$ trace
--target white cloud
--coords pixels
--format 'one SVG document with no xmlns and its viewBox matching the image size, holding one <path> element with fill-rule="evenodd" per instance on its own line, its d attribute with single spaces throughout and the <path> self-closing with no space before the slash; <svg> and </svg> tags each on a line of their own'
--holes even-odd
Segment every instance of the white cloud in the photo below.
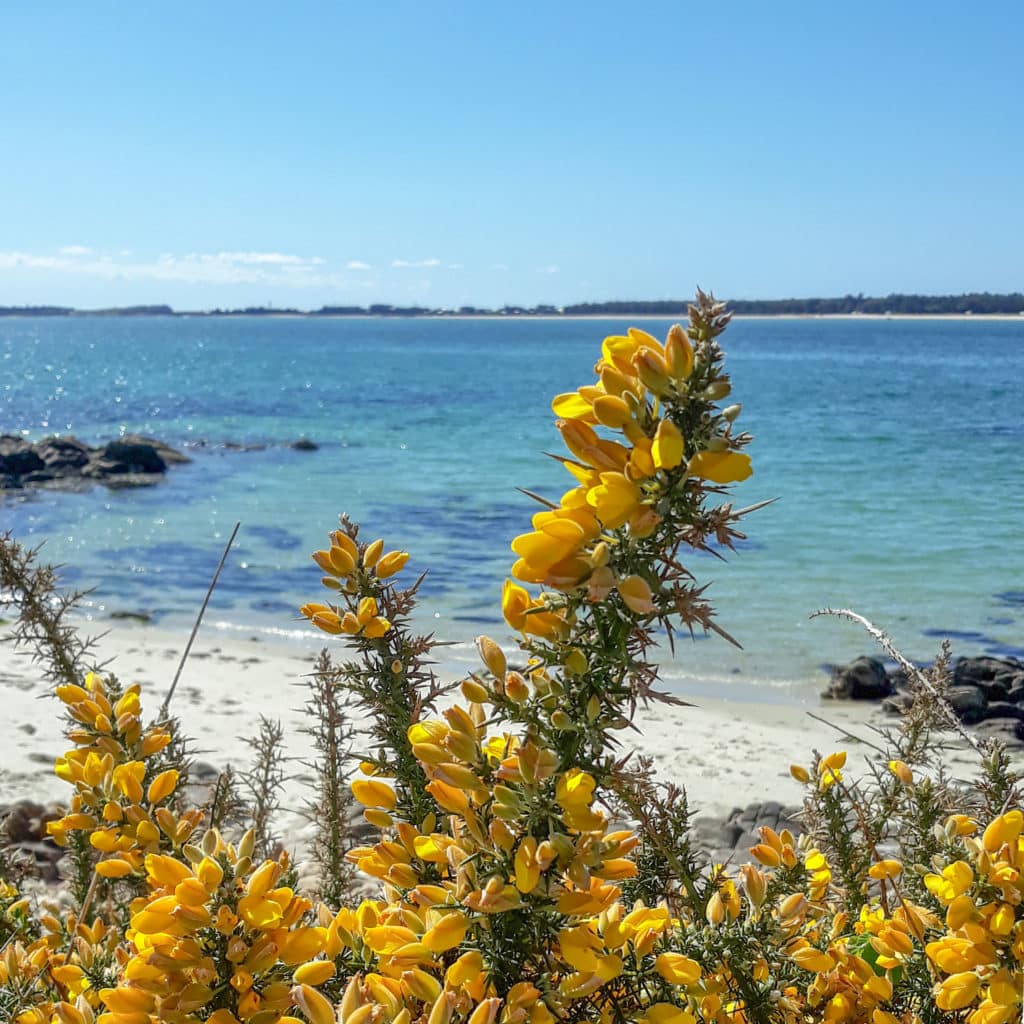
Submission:
<svg viewBox="0 0 1024 1024">
<path fill-rule="evenodd" d="M 392 261 L 391 267 L 399 269 L 411 269 L 434 268 L 441 265 L 441 260 L 434 258 L 415 261 L 410 261 L 402 259 L 396 259 Z"/>
<path fill-rule="evenodd" d="M 546 266 L 537 268 L 537 273 L 548 274 L 557 274 L 560 270 L 559 266 L 553 264 Z"/>
<path fill-rule="evenodd" d="M 366 271 L 372 269 L 372 265 L 359 260 L 349 260 L 345 265 L 345 269 L 352 270 Z"/>
<path fill-rule="evenodd" d="M 291 288 L 324 287 L 346 288 L 355 286 L 355 281 L 343 274 L 326 270 L 326 260 L 317 256 L 310 257 L 274 252 L 247 251 L 177 254 L 165 252 L 153 259 L 131 258 L 131 251 L 123 250 L 116 256 L 106 253 L 98 253 L 83 246 L 62 248 L 58 255 L 44 255 L 15 250 L 0 252 L 0 271 L 17 269 L 93 276 L 108 280 L 137 281 L 141 280 L 168 281 L 196 284 L 276 284 Z"/>
<path fill-rule="evenodd" d="M 455 263 L 451 264 L 448 264 L 446 269 L 451 270 L 459 270 L 463 269 L 463 265 L 460 263 Z"/>
<path fill-rule="evenodd" d="M 491 265 L 491 270 L 498 271 L 508 271 L 509 269 L 508 265 L 501 263 L 496 263 Z"/>
<path fill-rule="evenodd" d="M 313 266 L 322 264 L 326 261 L 319 257 L 301 257 L 296 255 L 273 252 L 220 252 L 215 254 L 189 254 L 188 259 L 197 259 L 205 263 L 219 263 L 248 265 L 291 266 Z"/>
</svg>

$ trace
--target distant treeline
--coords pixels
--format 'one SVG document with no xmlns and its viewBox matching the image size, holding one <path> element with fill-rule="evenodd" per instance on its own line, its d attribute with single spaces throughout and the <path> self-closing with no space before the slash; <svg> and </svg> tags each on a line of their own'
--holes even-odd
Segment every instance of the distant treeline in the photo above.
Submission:
<svg viewBox="0 0 1024 1024">
<path fill-rule="evenodd" d="M 967 293 L 961 295 L 933 296 L 910 294 L 893 294 L 883 297 L 867 297 L 862 294 L 833 298 L 797 298 L 774 300 L 728 300 L 729 309 L 739 315 L 779 315 L 894 314 L 913 315 L 970 314 L 1016 314 L 1024 312 L 1024 294 Z M 577 304 L 563 308 L 564 315 L 674 315 L 687 308 L 684 300 L 659 301 L 631 301 Z"/>
<path fill-rule="evenodd" d="M 203 311 L 176 311 L 167 305 L 147 305 L 94 310 L 78 310 L 70 307 L 46 306 L 0 307 L 0 316 L 324 316 L 573 316 L 587 315 L 616 317 L 644 315 L 659 316 L 685 316 L 688 300 L 617 301 L 568 305 L 506 306 L 494 309 L 466 306 L 447 308 L 377 304 L 366 306 L 324 306 L 314 311 L 302 311 L 294 308 L 252 307 Z M 995 294 L 986 292 L 939 296 L 894 293 L 884 297 L 867 297 L 862 294 L 839 297 L 767 300 L 732 300 L 727 305 L 738 315 L 830 315 L 871 314 L 924 315 L 967 314 L 984 315 L 1024 313 L 1024 293 Z"/>
</svg>

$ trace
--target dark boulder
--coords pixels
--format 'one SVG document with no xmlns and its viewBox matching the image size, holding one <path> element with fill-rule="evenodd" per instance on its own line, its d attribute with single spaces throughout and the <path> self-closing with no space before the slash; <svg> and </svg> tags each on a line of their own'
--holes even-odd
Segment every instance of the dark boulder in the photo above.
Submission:
<svg viewBox="0 0 1024 1024">
<path fill-rule="evenodd" d="M 184 464 L 192 461 L 190 457 L 164 443 L 156 439 L 141 435 L 127 434 L 120 438 L 120 443 L 149 446 L 153 448 L 166 465 L 179 464 Z"/>
<path fill-rule="evenodd" d="M 167 465 L 153 444 L 146 442 L 121 440 L 109 442 L 95 453 L 94 457 L 83 471 L 83 475 L 94 478 L 102 478 L 115 475 L 136 474 L 162 474 L 166 472 Z"/>
<path fill-rule="evenodd" d="M 34 450 L 31 444 L 23 439 L 12 435 L 1 435 L 0 440 L 0 473 L 10 476 L 22 476 L 26 474 L 44 469 L 44 462 Z"/>
<path fill-rule="evenodd" d="M 319 449 L 318 445 L 310 439 L 304 437 L 294 441 L 291 445 L 292 449 L 302 451 L 315 451 Z"/>
<path fill-rule="evenodd" d="M 968 724 L 972 724 L 982 720 L 985 716 L 985 710 L 987 702 L 984 692 L 975 686 L 953 686 L 947 691 L 946 698 L 961 721 Z"/>
<path fill-rule="evenodd" d="M 55 436 L 40 441 L 34 447 L 35 452 L 42 460 L 47 470 L 57 475 L 74 475 L 90 460 L 91 448 L 74 437 L 61 437 Z"/>
<path fill-rule="evenodd" d="M 861 657 L 845 666 L 840 666 L 833 669 L 828 688 L 822 696 L 829 699 L 846 700 L 880 700 L 894 694 L 894 687 L 883 664 L 875 658 Z"/>
<path fill-rule="evenodd" d="M 985 693 L 988 700 L 1005 700 L 1011 687 L 1019 675 L 1024 677 L 1024 666 L 1013 660 L 990 657 L 958 658 L 953 669 L 953 684 L 960 686 L 967 685 L 977 687 Z"/>
<path fill-rule="evenodd" d="M 113 620 L 123 620 L 135 621 L 144 624 L 150 624 L 153 620 L 152 612 L 146 611 L 115 610 L 111 612 L 109 617 Z"/>
<path fill-rule="evenodd" d="M 1024 706 L 1004 701 L 989 701 L 983 709 L 982 716 L 984 720 L 999 718 L 1011 719 L 1018 721 L 1024 721 Z"/>
</svg>

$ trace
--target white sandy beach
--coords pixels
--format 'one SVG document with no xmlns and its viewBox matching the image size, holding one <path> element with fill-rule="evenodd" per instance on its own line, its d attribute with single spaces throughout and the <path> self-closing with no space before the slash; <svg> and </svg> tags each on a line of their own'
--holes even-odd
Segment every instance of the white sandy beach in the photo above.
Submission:
<svg viewBox="0 0 1024 1024">
<path fill-rule="evenodd" d="M 813 712 L 859 735 L 872 738 L 872 724 L 893 724 L 875 705 L 816 701 L 801 705 L 694 697 L 694 707 L 653 706 L 639 712 L 636 722 L 642 733 L 622 732 L 623 744 L 656 757 L 663 778 L 684 785 L 697 813 L 724 816 L 737 807 L 768 799 L 794 804 L 801 802 L 801 789 L 787 769 L 792 762 L 808 763 L 810 751 L 849 750 L 853 769 L 867 747 L 843 739 L 835 729 L 807 714 Z M 212 630 L 200 633 L 180 681 L 172 710 L 182 719 L 196 749 L 196 758 L 220 769 L 229 763 L 242 768 L 250 761 L 245 739 L 256 732 L 260 714 L 282 721 L 293 774 L 278 827 L 283 836 L 298 835 L 305 821 L 300 810 L 307 795 L 302 782 L 309 748 L 302 732 L 303 676 L 311 669 L 311 653 L 288 645 L 226 636 Z M 8 747 L 0 755 L 0 804 L 23 798 L 45 801 L 65 799 L 68 788 L 52 774 L 53 759 L 66 750 L 57 701 L 49 699 L 38 668 L 6 643 L 0 646 L 0 689 Z M 99 652 L 121 680 L 142 683 L 144 710 L 156 711 L 173 678 L 187 635 L 136 624 L 114 623 L 112 632 L 100 642 Z M 954 754 L 953 769 L 959 759 L 967 764 L 967 755 Z"/>
</svg>

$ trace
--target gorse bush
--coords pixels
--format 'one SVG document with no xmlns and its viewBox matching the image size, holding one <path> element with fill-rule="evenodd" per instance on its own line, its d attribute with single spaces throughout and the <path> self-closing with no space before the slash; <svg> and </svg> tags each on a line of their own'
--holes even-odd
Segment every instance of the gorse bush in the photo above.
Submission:
<svg viewBox="0 0 1024 1024">
<path fill-rule="evenodd" d="M 750 475 L 749 436 L 738 431 L 718 338 L 730 318 L 722 306 L 699 293 L 687 327 L 673 326 L 664 343 L 640 330 L 605 339 L 594 382 L 553 400 L 573 485 L 557 503 L 541 498 L 530 529 L 511 542 L 517 559 L 501 596 L 504 618 L 521 639 L 513 659 L 491 638 L 478 638 L 481 666 L 450 695 L 430 671 L 433 637 L 416 635 L 410 623 L 419 582 L 400 584 L 409 554 L 363 541 L 347 518 L 316 555 L 330 599 L 301 608 L 313 625 L 344 642 L 350 661 L 319 660 L 310 704 L 321 721 L 310 733 L 318 777 L 320 892 L 299 893 L 289 856 L 272 843 L 273 737 L 262 734 L 258 829 L 241 833 L 207 807 L 188 807 L 168 723 L 145 724 L 139 689 L 93 673 L 57 685 L 73 747 L 56 766 L 74 791 L 66 814 L 50 831 L 74 852 L 78 889 L 72 913 L 35 905 L 10 882 L 0 884 L 0 1019 L 26 1024 L 237 1024 L 576 1024 L 739 1024 L 823 1022 L 1002 1024 L 1020 1019 L 1024 937 L 1024 818 L 1006 758 L 996 746 L 982 749 L 977 786 L 957 788 L 943 774 L 932 732 L 941 722 L 944 662 L 918 680 L 922 698 L 901 728 L 881 737 L 872 774 L 857 781 L 845 775 L 845 753 L 835 752 L 790 769 L 806 787 L 805 836 L 764 829 L 750 865 L 708 864 L 691 844 L 686 794 L 655 779 L 650 759 L 630 752 L 632 719 L 639 703 L 678 700 L 658 690 L 651 648 L 683 631 L 724 631 L 685 559 L 690 552 L 732 547 L 742 514 L 727 501 L 727 486 Z M 349 745 L 362 757 L 349 789 L 378 835 L 375 842 L 343 849 Z M 353 896 L 352 868 L 377 888 L 373 899 Z M 367 719 L 362 736 L 349 734 L 350 709 Z"/>
</svg>

